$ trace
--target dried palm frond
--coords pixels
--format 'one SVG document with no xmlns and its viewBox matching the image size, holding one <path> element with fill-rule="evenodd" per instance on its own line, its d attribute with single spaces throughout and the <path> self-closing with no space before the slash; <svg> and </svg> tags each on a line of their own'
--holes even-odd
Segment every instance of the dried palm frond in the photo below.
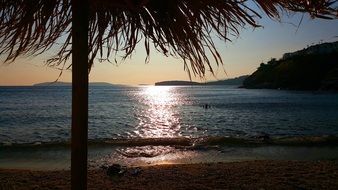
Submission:
<svg viewBox="0 0 338 190">
<path fill-rule="evenodd" d="M 131 55 L 139 41 L 143 41 L 148 59 L 152 43 L 156 50 L 167 56 L 173 56 L 182 58 L 186 67 L 190 67 L 193 73 L 203 77 L 206 66 L 213 73 L 209 56 L 210 54 L 217 65 L 222 64 L 222 59 L 217 50 L 213 41 L 212 35 L 215 34 L 223 40 L 228 40 L 228 34 L 238 35 L 238 29 L 247 25 L 258 27 L 257 21 L 262 15 L 254 10 L 253 2 L 269 17 L 278 19 L 282 11 L 303 12 L 308 13 L 313 17 L 329 19 L 338 18 L 337 10 L 334 6 L 335 0 L 254 0 L 250 1 L 244 0 L 120 0 L 89 0 L 90 4 L 89 21 L 89 58 L 88 69 L 90 70 L 96 56 L 102 60 L 108 60 L 116 54 L 122 52 L 125 58 Z M 72 52 L 71 43 L 71 19 L 72 15 L 70 0 L 0 0 L 0 53 L 7 56 L 6 62 L 14 61 L 19 55 L 37 55 L 42 53 L 54 46 L 58 46 L 58 53 L 46 62 L 50 65 L 56 66 L 66 63 Z"/>
</svg>

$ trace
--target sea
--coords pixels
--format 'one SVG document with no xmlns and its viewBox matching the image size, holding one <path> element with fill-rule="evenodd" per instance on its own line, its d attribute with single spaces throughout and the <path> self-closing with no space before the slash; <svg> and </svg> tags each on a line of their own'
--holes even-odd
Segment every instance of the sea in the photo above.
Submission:
<svg viewBox="0 0 338 190">
<path fill-rule="evenodd" d="M 89 119 L 88 123 L 89 167 L 98 167 L 115 163 L 132 166 L 159 164 L 213 162 L 224 162 L 267 159 L 300 160 L 338 160 L 338 93 L 322 91 L 298 91 L 255 89 L 245 89 L 233 86 L 122 86 L 90 86 L 89 93 Z M 71 107 L 71 86 L 42 86 L 0 87 L 0 168 L 59 169 L 66 169 L 70 167 Z"/>
</svg>

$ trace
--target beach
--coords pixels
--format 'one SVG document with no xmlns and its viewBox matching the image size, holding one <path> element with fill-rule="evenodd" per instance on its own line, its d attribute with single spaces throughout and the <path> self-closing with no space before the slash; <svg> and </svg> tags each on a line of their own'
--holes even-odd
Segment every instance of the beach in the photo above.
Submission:
<svg viewBox="0 0 338 190">
<path fill-rule="evenodd" d="M 134 172 L 135 168 L 128 168 L 125 173 L 110 176 L 106 174 L 106 170 L 102 169 L 89 170 L 88 185 L 88 189 L 261 189 L 299 189 L 338 189 L 338 161 L 274 161 L 264 160 L 262 161 L 247 161 L 241 162 L 219 163 L 181 164 L 168 164 L 149 166 L 141 166 L 139 172 Z M 4 169 L 0 169 L 0 189 L 14 189 L 18 190 L 25 189 L 70 189 L 70 170 L 43 171 Z"/>
</svg>

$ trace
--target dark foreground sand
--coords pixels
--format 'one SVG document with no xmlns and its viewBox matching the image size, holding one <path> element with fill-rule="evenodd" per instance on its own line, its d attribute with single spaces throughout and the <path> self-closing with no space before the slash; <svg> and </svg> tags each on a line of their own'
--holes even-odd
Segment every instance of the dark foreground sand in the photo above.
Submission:
<svg viewBox="0 0 338 190">
<path fill-rule="evenodd" d="M 178 165 L 163 165 L 142 167 L 142 171 L 136 175 L 132 174 L 133 169 L 129 168 L 126 173 L 120 176 L 108 177 L 104 170 L 93 170 L 89 171 L 88 189 L 93 189 L 254 189 L 258 190 L 283 189 L 295 189 L 299 190 L 308 189 L 338 189 L 338 161 L 333 161 L 311 162 L 289 161 L 250 161 L 246 162 L 224 163 L 200 164 Z M 0 169 L 0 189 L 13 189 L 17 190 L 24 189 L 70 189 L 70 171 L 38 171 L 16 170 Z"/>
</svg>

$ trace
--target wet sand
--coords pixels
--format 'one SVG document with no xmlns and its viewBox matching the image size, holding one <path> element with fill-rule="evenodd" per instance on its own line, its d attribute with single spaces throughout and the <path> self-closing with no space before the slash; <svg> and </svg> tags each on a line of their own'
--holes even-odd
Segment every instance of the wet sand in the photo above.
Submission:
<svg viewBox="0 0 338 190">
<path fill-rule="evenodd" d="M 126 173 L 118 176 L 107 176 L 105 170 L 99 169 L 89 171 L 88 189 L 257 189 L 270 189 L 338 189 L 338 161 L 270 161 L 266 160 L 264 161 L 252 161 L 225 163 L 195 164 L 173 165 L 165 165 L 147 166 L 141 167 L 141 172 L 137 174 L 133 174 L 133 168 L 128 168 Z M 13 189 L 18 190 L 25 189 L 70 189 L 70 171 L 65 170 L 53 171 L 39 171 L 4 169 L 0 169 L 0 189 Z"/>
</svg>

